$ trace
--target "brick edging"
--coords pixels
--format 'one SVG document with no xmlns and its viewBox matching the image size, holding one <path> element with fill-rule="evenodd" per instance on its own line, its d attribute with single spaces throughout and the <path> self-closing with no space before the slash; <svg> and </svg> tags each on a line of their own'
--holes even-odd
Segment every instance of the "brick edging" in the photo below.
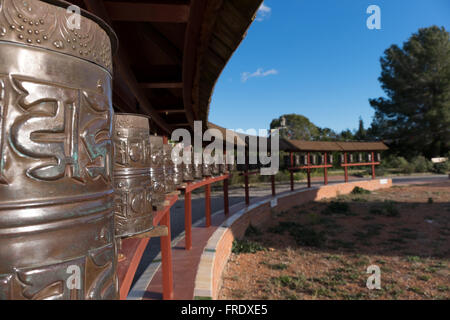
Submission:
<svg viewBox="0 0 450 320">
<path fill-rule="evenodd" d="M 285 193 L 269 199 L 262 200 L 238 211 L 222 223 L 213 234 L 208 241 L 204 249 L 200 259 L 195 280 L 194 295 L 194 299 L 199 300 L 212 300 L 217 298 L 221 285 L 223 271 L 228 261 L 234 239 L 243 237 L 245 231 L 250 223 L 255 226 L 260 226 L 266 223 L 270 217 L 272 208 L 282 209 L 286 209 L 312 201 L 335 197 L 341 194 L 347 194 L 351 192 L 356 185 L 368 190 L 373 190 L 392 187 L 392 179 L 378 179 L 366 181 L 357 181 L 348 183 L 328 185 L 320 187 L 316 187 Z M 302 193 L 302 197 L 297 196 Z"/>
</svg>

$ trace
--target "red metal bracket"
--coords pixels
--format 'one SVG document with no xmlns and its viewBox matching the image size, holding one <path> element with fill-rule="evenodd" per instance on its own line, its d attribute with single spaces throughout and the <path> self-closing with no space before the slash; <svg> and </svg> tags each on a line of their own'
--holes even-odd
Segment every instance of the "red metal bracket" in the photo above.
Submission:
<svg viewBox="0 0 450 320">
<path fill-rule="evenodd" d="M 133 280 L 134 276 L 150 238 L 130 238 L 122 240 L 122 248 L 121 252 L 125 255 L 125 259 L 118 263 L 119 291 L 121 300 L 126 300 Z M 157 212 L 153 219 L 153 223 L 155 226 L 160 224 L 168 227 L 168 235 L 161 238 L 162 271 L 163 273 L 163 299 L 168 300 L 173 298 L 173 276 L 172 269 L 171 246 L 170 215 L 170 209 L 175 204 L 178 199 L 178 195 L 172 195 L 166 198 L 170 202 L 163 210 Z"/>
</svg>

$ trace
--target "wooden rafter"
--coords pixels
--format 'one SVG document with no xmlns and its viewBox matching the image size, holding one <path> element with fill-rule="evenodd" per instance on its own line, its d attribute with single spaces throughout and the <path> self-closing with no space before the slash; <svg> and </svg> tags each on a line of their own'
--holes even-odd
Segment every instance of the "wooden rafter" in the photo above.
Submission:
<svg viewBox="0 0 450 320">
<path fill-rule="evenodd" d="M 184 4 L 163 4 L 127 2 L 113 2 L 107 1 L 105 3 L 105 7 L 111 20 L 115 21 L 152 22 L 187 23 L 189 16 L 189 6 Z M 98 2 L 90 0 L 89 2 Z"/>
<path fill-rule="evenodd" d="M 158 110 L 158 113 L 167 114 L 179 113 L 183 113 L 185 112 L 184 108 L 182 109 L 166 109 Z"/>
<path fill-rule="evenodd" d="M 183 83 L 181 82 L 151 82 L 149 83 L 140 83 L 140 87 L 142 88 L 149 89 L 178 89 L 183 88 Z"/>
</svg>

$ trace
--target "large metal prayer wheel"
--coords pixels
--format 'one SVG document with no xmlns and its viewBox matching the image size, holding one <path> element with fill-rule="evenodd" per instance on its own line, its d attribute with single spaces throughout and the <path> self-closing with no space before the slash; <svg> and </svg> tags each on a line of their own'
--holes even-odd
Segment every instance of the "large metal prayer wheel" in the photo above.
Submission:
<svg viewBox="0 0 450 320">
<path fill-rule="evenodd" d="M 2 0 L 0 7 L 0 299 L 117 299 L 116 250 L 114 231 L 112 164 L 113 153 L 112 134 L 112 53 L 115 49 L 116 41 L 113 32 L 101 21 L 84 12 L 78 29 L 71 29 L 68 23 L 71 14 L 66 11 L 67 3 L 62 1 L 14 0 Z"/>
<path fill-rule="evenodd" d="M 115 233 L 117 237 L 127 237 L 150 231 L 153 227 L 152 192 L 152 186 L 150 174 L 151 158 L 150 160 L 151 151 L 150 147 L 149 118 L 145 116 L 125 114 L 116 114 L 114 117 L 114 143 L 115 147 L 114 168 L 115 208 Z"/>
</svg>

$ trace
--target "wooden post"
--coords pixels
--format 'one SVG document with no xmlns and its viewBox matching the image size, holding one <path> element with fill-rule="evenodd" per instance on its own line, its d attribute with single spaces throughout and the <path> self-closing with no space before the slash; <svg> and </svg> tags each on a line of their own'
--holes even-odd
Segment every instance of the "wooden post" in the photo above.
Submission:
<svg viewBox="0 0 450 320">
<path fill-rule="evenodd" d="M 185 249 L 187 250 L 191 250 L 192 246 L 192 219 L 191 198 L 191 192 L 189 191 L 185 191 Z M 187 183 L 187 187 L 189 187 L 189 183 Z"/>
<path fill-rule="evenodd" d="M 168 235 L 161 238 L 161 253 L 162 263 L 163 285 L 163 300 L 169 300 L 173 299 L 173 273 L 172 266 L 171 243 L 170 216 L 170 211 L 169 209 L 161 220 L 161 224 L 166 226 L 168 229 Z"/>
<path fill-rule="evenodd" d="M 206 227 L 210 227 L 211 225 L 211 184 L 206 184 L 205 189 L 205 206 L 206 224 L 205 222 Z"/>
<path fill-rule="evenodd" d="M 328 183 L 327 168 L 328 170 L 327 165 L 328 161 L 327 156 L 328 155 L 326 151 L 324 154 L 324 166 L 325 164 L 324 171 L 324 184 L 327 185 Z"/>
<path fill-rule="evenodd" d="M 228 215 L 229 213 L 229 205 L 228 188 L 228 178 L 223 181 L 224 200 L 224 211 L 225 215 Z"/>
<path fill-rule="evenodd" d="M 167 136 L 163 136 L 163 144 L 168 144 L 168 137 Z"/>
<path fill-rule="evenodd" d="M 271 179 L 272 195 L 273 197 L 276 196 L 275 183 L 275 175 L 273 175 L 272 174 Z"/>
<path fill-rule="evenodd" d="M 249 167 L 248 160 L 249 162 L 248 155 L 246 152 L 245 159 L 245 174 L 244 178 L 245 186 L 245 202 L 248 207 L 249 204 L 249 174 L 248 176 Z"/>
<path fill-rule="evenodd" d="M 344 166 L 345 180 L 346 184 L 348 181 L 348 167 L 346 166 Z M 347 152 L 344 152 L 344 164 L 347 165 Z"/>
<path fill-rule="evenodd" d="M 294 173 L 292 169 L 288 171 L 290 171 L 290 179 L 291 187 L 291 191 L 294 191 Z M 290 160 L 291 168 L 295 167 L 294 166 L 293 161 L 293 152 L 290 152 Z"/>
<path fill-rule="evenodd" d="M 372 179 L 376 179 L 375 168 L 375 163 L 374 165 L 375 160 L 374 156 L 374 152 L 373 151 L 371 152 L 372 158 Z"/>
<path fill-rule="evenodd" d="M 310 154 L 308 151 L 307 156 L 307 161 L 308 165 L 307 172 L 307 180 L 308 188 L 311 188 L 311 176 L 310 171 L 311 169 L 309 168 L 311 164 L 310 158 Z"/>
</svg>

